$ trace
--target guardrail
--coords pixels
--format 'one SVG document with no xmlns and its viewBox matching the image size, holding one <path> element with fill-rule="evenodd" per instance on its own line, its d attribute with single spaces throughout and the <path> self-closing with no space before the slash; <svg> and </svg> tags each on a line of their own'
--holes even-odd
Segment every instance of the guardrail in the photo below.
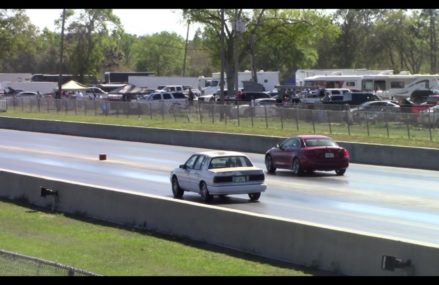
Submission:
<svg viewBox="0 0 439 285">
<path fill-rule="evenodd" d="M 345 275 L 383 275 L 387 276 L 412 275 L 439 275 L 439 249 L 436 245 L 416 243 L 406 240 L 397 240 L 360 232 L 349 231 L 270 216 L 251 213 L 165 197 L 136 193 L 125 190 L 100 187 L 29 175 L 0 169 L 0 196 L 12 200 L 27 200 L 30 204 L 61 212 L 76 214 L 129 227 L 176 236 L 236 250 L 258 256 Z M 42 186 L 56 192 L 56 195 L 42 195 Z"/>
</svg>

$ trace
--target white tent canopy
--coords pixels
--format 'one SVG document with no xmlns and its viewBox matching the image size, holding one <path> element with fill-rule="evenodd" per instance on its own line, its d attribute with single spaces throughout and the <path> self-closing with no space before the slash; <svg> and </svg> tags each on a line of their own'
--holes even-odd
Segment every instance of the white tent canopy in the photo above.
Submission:
<svg viewBox="0 0 439 285">
<path fill-rule="evenodd" d="M 62 90 L 85 90 L 89 88 L 89 87 L 83 85 L 73 80 L 71 80 L 62 85 Z"/>
</svg>

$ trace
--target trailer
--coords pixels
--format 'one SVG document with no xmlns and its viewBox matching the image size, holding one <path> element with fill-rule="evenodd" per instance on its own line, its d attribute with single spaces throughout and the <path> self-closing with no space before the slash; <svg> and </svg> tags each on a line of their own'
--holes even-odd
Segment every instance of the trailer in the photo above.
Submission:
<svg viewBox="0 0 439 285">
<path fill-rule="evenodd" d="M 10 87 L 15 90 L 38 92 L 41 94 L 48 94 L 52 93 L 56 90 L 58 89 L 58 84 L 54 82 L 1 82 L 0 86 L 4 89 L 8 87 Z"/>
<path fill-rule="evenodd" d="M 152 89 L 161 89 L 160 86 L 177 85 L 190 86 L 193 88 L 200 88 L 199 83 L 201 77 L 191 77 L 169 76 L 129 76 L 128 83 L 141 87 L 146 87 Z"/>
</svg>

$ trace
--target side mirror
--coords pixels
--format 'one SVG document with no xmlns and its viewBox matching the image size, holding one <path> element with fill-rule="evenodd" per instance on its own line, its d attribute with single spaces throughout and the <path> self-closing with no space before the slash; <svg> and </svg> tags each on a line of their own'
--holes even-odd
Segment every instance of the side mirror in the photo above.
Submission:
<svg viewBox="0 0 439 285">
<path fill-rule="evenodd" d="M 185 164 L 181 164 L 180 166 L 179 164 L 179 168 L 184 169 L 186 169 L 186 165 Z"/>
<path fill-rule="evenodd" d="M 276 144 L 275 146 L 276 148 L 281 149 L 281 148 L 280 144 Z"/>
</svg>

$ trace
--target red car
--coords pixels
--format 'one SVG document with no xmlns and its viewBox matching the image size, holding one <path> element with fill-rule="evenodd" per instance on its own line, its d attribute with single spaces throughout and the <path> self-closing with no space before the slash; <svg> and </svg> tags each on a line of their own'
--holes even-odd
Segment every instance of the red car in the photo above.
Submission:
<svg viewBox="0 0 439 285">
<path fill-rule="evenodd" d="M 299 135 L 287 139 L 268 150 L 265 155 L 265 164 L 268 173 L 274 173 L 277 168 L 284 169 L 291 169 L 295 175 L 300 175 L 306 172 L 311 172 L 316 170 L 329 171 L 335 170 L 337 175 L 343 175 L 349 164 L 349 152 L 345 148 L 341 147 L 329 137 L 320 135 Z"/>
</svg>

